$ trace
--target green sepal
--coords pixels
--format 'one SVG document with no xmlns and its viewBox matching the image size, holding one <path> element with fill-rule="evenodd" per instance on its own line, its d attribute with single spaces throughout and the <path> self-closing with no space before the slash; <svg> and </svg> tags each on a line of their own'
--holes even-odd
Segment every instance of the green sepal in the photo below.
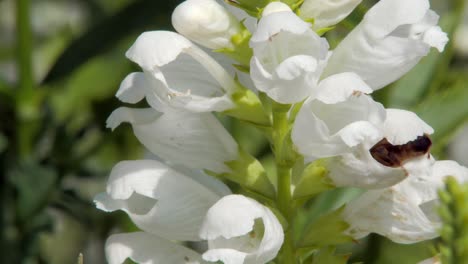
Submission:
<svg viewBox="0 0 468 264">
<path fill-rule="evenodd" d="M 275 198 L 275 189 L 273 185 L 268 178 L 265 170 L 260 162 L 248 153 L 240 149 L 239 151 L 239 155 L 237 160 L 225 162 L 225 163 L 231 170 L 231 172 L 218 175 L 224 178 L 234 182 L 249 190 L 260 194 L 271 199 Z"/>
<path fill-rule="evenodd" d="M 296 0 L 295 3 L 294 2 L 291 6 L 290 4 L 292 10 L 295 11 L 298 16 L 300 15 L 300 9 L 299 9 L 302 4 L 303 4 L 304 0 Z"/>
<path fill-rule="evenodd" d="M 305 0 L 283 0 L 279 1 L 281 2 L 288 5 L 292 10 L 294 10 L 298 8 L 302 3 Z M 272 2 L 274 1 L 269 1 Z"/>
<path fill-rule="evenodd" d="M 270 126 L 270 120 L 266 114 L 264 110 L 261 102 L 255 93 L 245 88 L 241 88 L 236 90 L 232 95 L 231 93 L 231 98 L 235 104 L 234 108 L 224 111 L 223 113 L 241 120 L 250 122 L 255 124 L 259 126 L 268 127 Z"/>
<path fill-rule="evenodd" d="M 326 33 L 334 29 L 336 27 L 334 26 L 330 26 L 332 27 L 327 27 L 316 30 L 317 35 L 322 36 Z"/>
<path fill-rule="evenodd" d="M 333 182 L 327 177 L 328 173 L 326 168 L 315 163 L 310 163 L 304 170 L 298 184 L 296 186 L 293 196 L 294 199 L 299 199 L 310 198 L 322 192 L 335 188 Z"/>
<path fill-rule="evenodd" d="M 335 249 L 334 247 L 325 247 L 327 248 L 323 248 L 316 252 L 313 256 L 312 264 L 346 264 L 350 256 L 350 254 L 344 255 L 334 255 Z"/>
<path fill-rule="evenodd" d="M 228 48 L 218 49 L 214 51 L 217 52 L 222 53 L 238 62 L 245 68 L 249 69 L 250 62 L 252 55 L 253 57 L 253 52 L 249 45 L 249 42 L 252 35 L 251 33 L 245 26 L 242 21 L 241 25 L 243 30 L 238 34 L 236 34 L 231 37 L 231 42 L 234 46 L 234 48 Z"/>
<path fill-rule="evenodd" d="M 243 10 L 249 15 L 257 18 L 261 16 L 261 11 L 265 6 L 271 2 L 271 0 L 225 0 L 227 3 Z"/>
<path fill-rule="evenodd" d="M 320 248 L 325 246 L 336 245 L 353 241 L 353 238 L 343 233 L 349 228 L 349 224 L 343 220 L 341 216 L 344 209 L 344 206 L 332 212 L 319 217 L 307 227 L 305 234 L 299 242 L 298 247 L 305 247 Z"/>
</svg>

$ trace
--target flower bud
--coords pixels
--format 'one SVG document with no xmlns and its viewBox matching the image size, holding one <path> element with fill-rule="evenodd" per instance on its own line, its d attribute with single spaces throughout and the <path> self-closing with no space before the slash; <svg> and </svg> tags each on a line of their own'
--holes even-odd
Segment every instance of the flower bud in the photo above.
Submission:
<svg viewBox="0 0 468 264">
<path fill-rule="evenodd" d="M 214 0 L 187 0 L 179 5 L 174 11 L 172 15 L 172 23 L 175 29 L 181 34 L 203 46 L 211 49 L 234 48 L 234 46 L 231 41 L 232 36 L 241 33 L 242 27 L 241 23 L 230 13 L 222 6 Z"/>
</svg>

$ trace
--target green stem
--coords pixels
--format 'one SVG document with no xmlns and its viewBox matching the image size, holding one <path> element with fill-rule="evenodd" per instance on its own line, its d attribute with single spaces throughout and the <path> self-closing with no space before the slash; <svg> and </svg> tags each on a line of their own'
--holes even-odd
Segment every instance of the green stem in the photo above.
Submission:
<svg viewBox="0 0 468 264">
<path fill-rule="evenodd" d="M 31 93 L 33 89 L 33 82 L 32 59 L 32 35 L 30 21 L 30 4 L 29 0 L 17 0 L 17 10 L 16 8 L 17 16 L 17 44 L 18 50 L 17 50 L 19 73 L 20 78 L 19 81 L 19 87 L 18 96 L 21 98 L 22 95 Z"/>
<path fill-rule="evenodd" d="M 287 137 L 289 135 L 290 127 L 288 119 L 288 113 L 290 106 L 277 104 L 273 103 L 273 131 L 274 151 L 276 160 L 278 184 L 277 204 L 280 211 L 288 223 L 285 232 L 285 239 L 281 250 L 279 263 L 295 263 L 294 242 L 292 228 L 294 212 L 291 189 L 291 169 L 294 162 L 290 159 L 292 149 L 289 145 Z"/>
<path fill-rule="evenodd" d="M 17 0 L 16 11 L 17 35 L 17 61 L 19 76 L 19 86 L 16 95 L 16 105 L 19 125 L 18 128 L 18 147 L 20 155 L 24 157 L 29 153 L 31 148 L 30 135 L 30 130 L 27 123 L 28 113 L 31 107 L 31 100 L 33 97 L 33 91 L 34 83 L 32 63 L 32 34 L 30 20 L 30 0 Z"/>
</svg>

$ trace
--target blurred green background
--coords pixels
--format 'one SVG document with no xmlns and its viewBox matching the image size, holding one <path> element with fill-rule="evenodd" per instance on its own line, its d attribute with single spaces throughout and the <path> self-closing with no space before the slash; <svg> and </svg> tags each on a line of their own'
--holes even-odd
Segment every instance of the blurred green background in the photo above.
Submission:
<svg viewBox="0 0 468 264">
<path fill-rule="evenodd" d="M 165 29 L 173 30 L 170 24 L 171 12 L 180 0 L 0 0 L 0 181 L 1 195 L 0 222 L 1 228 L 0 263 L 10 264 L 23 263 L 77 263 L 78 254 L 83 252 L 85 264 L 105 263 L 103 244 L 111 232 L 137 230 L 123 213 L 106 214 L 95 209 L 91 199 L 95 194 L 104 190 L 107 177 L 112 166 L 120 160 L 141 158 L 147 154 L 135 138 L 129 126 L 124 126 L 112 133 L 105 128 L 105 121 L 111 111 L 121 104 L 114 96 L 121 81 L 128 73 L 140 70 L 125 58 L 124 53 L 142 31 Z M 441 25 L 450 36 L 451 41 L 442 55 L 434 50 L 404 78 L 373 95 L 388 107 L 406 108 L 415 111 L 435 129 L 433 154 L 439 159 L 451 158 L 468 167 L 468 128 L 464 125 L 468 119 L 468 15 L 463 0 L 432 0 L 432 6 L 441 16 Z M 343 252 L 351 250 L 355 253 L 351 260 L 382 264 L 397 263 L 415 263 L 434 254 L 432 241 L 413 245 L 398 245 L 374 234 L 367 239 L 342 248 Z M 271 156 L 268 147 L 255 130 L 243 129 L 234 120 L 224 120 L 226 126 L 240 143 L 268 166 Z M 337 207 L 352 197 L 356 190 L 341 189 L 325 194 L 310 202 L 298 221 L 307 222 L 318 214 Z M 363 4 L 326 36 L 333 48 L 358 22 L 374 1 L 364 0 Z"/>
</svg>

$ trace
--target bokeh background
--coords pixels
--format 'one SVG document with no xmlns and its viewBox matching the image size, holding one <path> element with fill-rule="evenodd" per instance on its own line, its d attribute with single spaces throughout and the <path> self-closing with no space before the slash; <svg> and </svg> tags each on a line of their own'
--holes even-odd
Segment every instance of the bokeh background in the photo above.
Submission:
<svg viewBox="0 0 468 264">
<path fill-rule="evenodd" d="M 107 177 L 112 166 L 120 160 L 141 158 L 148 155 L 133 135 L 130 126 L 125 125 L 113 132 L 105 128 L 105 119 L 120 104 L 114 96 L 121 81 L 128 73 L 140 70 L 125 58 L 124 53 L 141 32 L 151 30 L 173 30 L 170 24 L 170 13 L 181 0 L 0 0 L 0 186 L 1 190 L 0 225 L 1 239 L 0 264 L 45 263 L 57 264 L 76 263 L 80 252 L 85 264 L 105 263 L 104 244 L 106 237 L 112 232 L 137 230 L 122 212 L 107 214 L 96 210 L 92 201 L 94 195 L 104 190 Z M 468 128 L 465 124 L 468 119 L 468 10 L 463 0 L 432 0 L 431 5 L 441 16 L 440 23 L 451 39 L 443 54 L 433 51 L 417 66 L 399 81 L 373 95 L 388 107 L 406 108 L 415 111 L 435 129 L 433 153 L 438 159 L 451 158 L 468 167 Z M 411 245 L 398 245 L 376 235 L 372 235 L 367 239 L 345 246 L 339 250 L 354 253 L 351 262 L 412 264 L 433 255 L 437 240 Z M 222 119 L 225 125 L 239 142 L 269 168 L 272 160 L 268 144 L 256 130 L 244 129 L 232 119 Z M 341 205 L 358 192 L 352 189 L 342 189 L 326 193 L 311 201 L 297 220 L 305 224 L 318 215 Z M 333 48 L 359 21 L 375 0 L 364 0 L 363 4 L 326 36 Z"/>
</svg>

